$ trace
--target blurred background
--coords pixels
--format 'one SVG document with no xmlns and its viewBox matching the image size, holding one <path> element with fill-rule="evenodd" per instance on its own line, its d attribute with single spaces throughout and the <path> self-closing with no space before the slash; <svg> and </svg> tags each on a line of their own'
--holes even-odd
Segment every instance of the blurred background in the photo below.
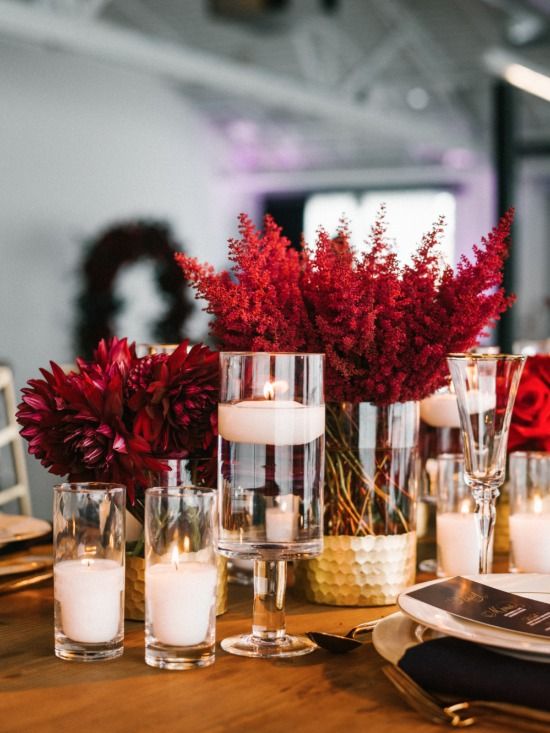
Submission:
<svg viewBox="0 0 550 733">
<path fill-rule="evenodd" d="M 357 247 L 361 247 L 379 203 L 386 201 L 392 236 L 404 259 L 440 212 L 447 216 L 445 255 L 452 264 L 493 226 L 499 214 L 513 204 L 517 209 L 513 252 L 505 277 L 519 299 L 490 340 L 507 350 L 520 340 L 540 341 L 549 337 L 550 57 L 550 0 L 98 0 L 0 0 L 0 360 L 13 368 L 17 390 L 51 360 L 70 364 L 78 352 L 78 331 L 85 288 L 84 263 L 92 248 L 114 225 L 136 221 L 162 223 L 172 246 L 221 267 L 226 263 L 227 239 L 236 234 L 238 213 L 247 211 L 258 224 L 268 210 L 295 243 L 303 232 L 310 243 L 320 223 L 333 231 L 342 213 L 350 218 Z M 115 332 L 140 341 L 156 341 L 155 326 L 166 306 L 151 256 L 117 256 L 113 239 L 112 288 L 117 302 Z M 35 514 L 49 517 L 51 477 L 29 460 Z M 204 339 L 207 321 L 198 304 L 182 326 L 182 335 Z"/>
</svg>

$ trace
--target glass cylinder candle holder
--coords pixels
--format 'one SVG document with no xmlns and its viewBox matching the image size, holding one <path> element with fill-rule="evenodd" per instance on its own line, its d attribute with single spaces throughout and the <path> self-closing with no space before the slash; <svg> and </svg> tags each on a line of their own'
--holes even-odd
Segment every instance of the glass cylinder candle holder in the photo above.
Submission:
<svg viewBox="0 0 550 733">
<path fill-rule="evenodd" d="M 81 483 L 65 483 L 54 487 L 53 529 L 54 547 L 54 580 L 55 656 L 67 660 L 91 661 L 115 658 L 123 653 L 124 628 L 123 623 L 125 563 L 125 513 L 126 491 L 123 485 L 96 482 Z"/>
<path fill-rule="evenodd" d="M 420 453 L 422 462 L 421 489 L 420 496 L 424 502 L 437 504 L 438 484 L 438 464 L 437 457 L 442 454 L 462 453 L 462 448 L 460 430 L 460 421 L 456 394 L 448 387 L 444 387 L 420 402 Z"/>
<path fill-rule="evenodd" d="M 550 452 L 512 452 L 509 457 L 509 479 L 510 513 L 509 521 L 510 537 L 510 571 L 518 572 L 550 573 Z"/>
<path fill-rule="evenodd" d="M 146 562 L 145 585 L 146 607 L 145 630 L 145 660 L 148 665 L 166 669 L 177 670 L 208 666 L 215 661 L 215 635 L 217 571 L 215 549 L 217 537 L 216 493 L 214 489 L 180 486 L 176 487 L 156 487 L 146 490 L 145 505 L 145 554 Z"/>
<path fill-rule="evenodd" d="M 479 569 L 479 554 L 481 546 L 481 537 L 475 512 L 475 502 L 469 487 L 464 480 L 464 456 L 460 453 L 444 453 L 437 457 L 437 505 L 436 524 L 437 546 L 437 573 L 440 578 L 456 575 L 475 575 Z M 491 546 L 490 551 L 490 564 L 493 555 Z"/>
<path fill-rule="evenodd" d="M 325 411 L 323 391 L 323 354 L 228 353 L 221 353 L 221 396 L 218 410 L 220 491 L 220 551 L 230 557 L 262 558 L 269 551 L 280 560 L 318 555 L 322 548 L 322 498 L 324 450 Z"/>
<path fill-rule="evenodd" d="M 481 545 L 481 537 L 475 512 L 475 502 L 470 489 L 465 482 L 464 473 L 464 455 L 456 453 L 440 454 L 437 459 L 437 502 L 436 525 L 437 549 L 437 573 L 439 577 L 477 574 L 479 569 L 479 557 Z M 489 562 L 492 563 L 492 547 L 491 545 Z"/>
</svg>

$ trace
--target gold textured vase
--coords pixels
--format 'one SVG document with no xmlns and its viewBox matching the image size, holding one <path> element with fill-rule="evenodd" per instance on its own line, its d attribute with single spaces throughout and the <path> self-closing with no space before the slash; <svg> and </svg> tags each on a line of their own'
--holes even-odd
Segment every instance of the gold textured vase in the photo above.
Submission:
<svg viewBox="0 0 550 733">
<path fill-rule="evenodd" d="M 125 615 L 126 620 L 144 621 L 145 616 L 145 559 L 127 554 L 126 559 Z M 216 601 L 216 615 L 219 616 L 226 612 L 228 601 L 228 563 L 227 558 L 217 555 L 217 567 L 218 575 Z"/>
<path fill-rule="evenodd" d="M 310 602 L 339 606 L 376 606 L 393 604 L 401 591 L 414 583 L 416 560 L 416 533 L 412 531 L 404 534 L 359 537 L 351 536 L 325 536 L 323 553 L 319 557 L 296 563 L 296 586 Z"/>
</svg>

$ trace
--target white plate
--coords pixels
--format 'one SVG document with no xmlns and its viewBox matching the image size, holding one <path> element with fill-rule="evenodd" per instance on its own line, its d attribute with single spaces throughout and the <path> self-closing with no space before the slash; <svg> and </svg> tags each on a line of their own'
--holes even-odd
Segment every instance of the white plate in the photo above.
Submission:
<svg viewBox="0 0 550 733">
<path fill-rule="evenodd" d="M 47 521 L 33 517 L 0 513 L 0 546 L 13 542 L 28 540 L 48 534 L 51 530 L 51 526 Z"/>
<path fill-rule="evenodd" d="M 0 561 L 0 577 L 5 576 L 34 572 L 44 568 L 53 566 L 53 557 L 49 555 L 29 555 L 7 556 Z"/>
<path fill-rule="evenodd" d="M 541 637 L 531 636 L 466 620 L 411 597 L 404 593 L 399 596 L 397 603 L 400 609 L 416 623 L 445 634 L 491 647 L 497 651 L 529 660 L 550 662 L 550 639 Z M 550 603 L 550 575 L 536 574 L 490 574 L 485 576 L 464 576 L 478 582 L 526 597 Z M 414 586 L 408 590 L 415 590 L 440 581 L 436 580 Z"/>
</svg>

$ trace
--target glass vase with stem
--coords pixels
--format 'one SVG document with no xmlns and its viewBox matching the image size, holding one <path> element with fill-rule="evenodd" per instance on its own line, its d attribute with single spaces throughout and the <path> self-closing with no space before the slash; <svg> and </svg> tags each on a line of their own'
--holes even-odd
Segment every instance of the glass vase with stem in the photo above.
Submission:
<svg viewBox="0 0 550 733">
<path fill-rule="evenodd" d="M 490 547 L 493 535 L 496 515 L 496 500 L 505 477 L 508 435 L 514 402 L 526 357 L 521 355 L 469 354 L 449 354 L 448 363 L 457 397 L 464 450 L 464 466 L 465 482 L 470 488 L 476 504 L 475 512 L 481 540 L 480 549 L 479 572 L 483 574 L 489 573 Z"/>
<path fill-rule="evenodd" d="M 218 455 L 219 514 L 220 518 L 219 552 L 227 557 L 254 560 L 254 593 L 252 633 L 223 639 L 221 646 L 229 653 L 258 658 L 275 658 L 301 655 L 313 651 L 315 646 L 307 637 L 287 635 L 285 625 L 285 600 L 287 560 L 310 558 L 321 554 L 323 538 L 323 513 L 322 498 L 324 467 L 325 409 L 323 386 L 325 356 L 321 354 L 229 353 L 221 353 L 221 383 L 218 413 L 219 448 Z"/>
</svg>

